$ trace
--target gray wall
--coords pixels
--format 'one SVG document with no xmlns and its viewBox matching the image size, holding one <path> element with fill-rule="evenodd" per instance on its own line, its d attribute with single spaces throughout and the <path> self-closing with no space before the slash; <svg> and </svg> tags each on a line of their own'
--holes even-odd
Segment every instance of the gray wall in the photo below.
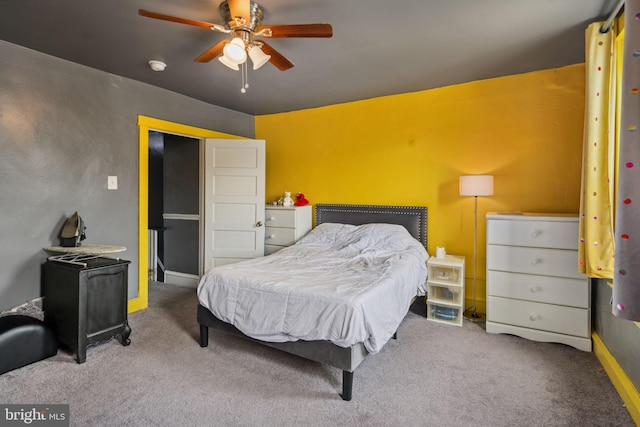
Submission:
<svg viewBox="0 0 640 427">
<path fill-rule="evenodd" d="M 199 190 L 200 173 L 199 168 L 200 147 L 199 140 L 167 134 L 164 138 L 163 177 L 163 212 L 174 214 L 199 214 L 200 207 Z"/>
<path fill-rule="evenodd" d="M 611 303 L 612 291 L 606 280 L 598 279 L 592 279 L 593 305 L 593 327 L 604 343 L 607 348 L 622 368 L 638 390 L 640 390 L 640 328 L 633 322 L 613 316 Z"/>
<path fill-rule="evenodd" d="M 0 40 L 0 312 L 41 296 L 41 266 L 47 255 L 41 248 L 57 244 L 60 230 L 67 217 L 77 210 L 87 225 L 87 243 L 122 245 L 129 249 L 120 256 L 131 261 L 129 274 L 129 298 L 137 296 L 138 244 L 138 114 L 251 138 L 255 136 L 255 122 L 252 116 L 217 107 L 168 91 L 69 62 L 8 43 Z M 106 190 L 107 175 L 118 175 L 119 190 Z"/>
</svg>

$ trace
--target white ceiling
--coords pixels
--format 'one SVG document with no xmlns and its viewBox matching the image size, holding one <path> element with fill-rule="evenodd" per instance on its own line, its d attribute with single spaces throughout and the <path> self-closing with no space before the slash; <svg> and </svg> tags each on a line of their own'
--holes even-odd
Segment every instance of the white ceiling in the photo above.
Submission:
<svg viewBox="0 0 640 427">
<path fill-rule="evenodd" d="M 334 38 L 305 38 L 271 39 L 268 43 L 294 63 L 295 67 L 283 73 L 269 63 L 257 71 L 248 71 L 249 90 L 244 94 L 240 93 L 241 76 L 215 60 L 205 64 L 193 62 L 196 57 L 227 36 L 201 28 L 138 16 L 139 9 L 224 25 L 218 9 L 220 0 L 0 0 L 0 39 L 111 73 L 165 88 L 213 104 L 254 115 L 283 112 L 434 88 L 460 83 L 580 63 L 584 61 L 584 29 L 593 21 L 606 19 L 619 0 L 263 0 L 258 2 L 264 10 L 263 25 L 276 24 L 330 23 L 333 27 Z M 146 63 L 151 59 L 161 60 L 167 64 L 165 72 L 153 72 Z"/>
</svg>

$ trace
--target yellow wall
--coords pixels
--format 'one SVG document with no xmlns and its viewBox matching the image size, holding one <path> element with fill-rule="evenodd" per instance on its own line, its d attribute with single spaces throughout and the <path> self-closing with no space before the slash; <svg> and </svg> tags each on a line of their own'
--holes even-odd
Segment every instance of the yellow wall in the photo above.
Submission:
<svg viewBox="0 0 640 427">
<path fill-rule="evenodd" d="M 478 308 L 484 312 L 485 288 L 485 216 L 486 211 L 515 210 L 538 212 L 578 212 L 579 204 L 584 98 L 584 63 L 561 68 L 468 83 L 436 89 L 305 110 L 256 117 L 256 138 L 267 140 L 267 169 L 266 192 L 268 200 L 277 199 L 284 191 L 303 192 L 312 203 L 342 203 L 420 205 L 429 207 L 429 252 L 434 254 L 436 246 L 445 246 L 448 253 L 467 256 L 467 301 L 472 297 L 473 261 L 473 198 L 458 196 L 459 175 L 476 174 L 491 174 L 495 176 L 495 196 L 479 199 Z"/>
</svg>

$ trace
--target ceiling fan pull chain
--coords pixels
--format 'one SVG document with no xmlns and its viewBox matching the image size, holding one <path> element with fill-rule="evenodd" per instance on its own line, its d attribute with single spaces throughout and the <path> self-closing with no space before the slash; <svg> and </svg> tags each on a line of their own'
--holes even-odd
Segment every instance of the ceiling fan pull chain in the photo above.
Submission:
<svg viewBox="0 0 640 427">
<path fill-rule="evenodd" d="M 242 81 L 241 82 L 241 93 L 246 93 L 246 90 L 249 86 L 248 82 L 248 78 L 246 62 L 245 62 L 241 64 Z"/>
</svg>

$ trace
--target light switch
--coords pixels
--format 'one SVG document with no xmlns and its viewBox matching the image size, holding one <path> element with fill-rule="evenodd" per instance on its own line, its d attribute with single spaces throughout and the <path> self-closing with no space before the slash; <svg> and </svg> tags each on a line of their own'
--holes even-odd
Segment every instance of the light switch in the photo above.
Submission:
<svg viewBox="0 0 640 427">
<path fill-rule="evenodd" d="M 109 190 L 117 190 L 118 187 L 117 176 L 108 176 L 108 180 L 107 187 Z"/>
</svg>

